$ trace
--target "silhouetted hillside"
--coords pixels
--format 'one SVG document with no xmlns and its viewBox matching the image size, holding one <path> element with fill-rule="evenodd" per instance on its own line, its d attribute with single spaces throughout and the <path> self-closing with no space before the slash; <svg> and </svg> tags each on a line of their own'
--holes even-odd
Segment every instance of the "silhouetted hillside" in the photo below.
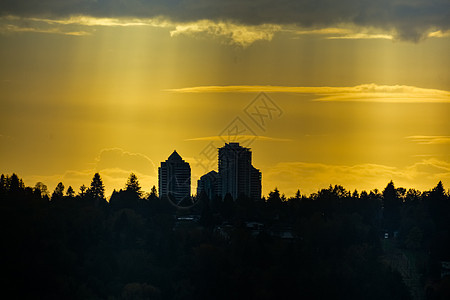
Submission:
<svg viewBox="0 0 450 300">
<path fill-rule="evenodd" d="M 441 182 L 430 191 L 422 192 L 397 188 L 390 182 L 383 191 L 349 192 L 341 186 L 331 186 L 306 197 L 299 192 L 292 198 L 286 198 L 276 189 L 258 202 L 242 195 L 234 201 L 231 196 L 209 199 L 204 193 L 186 202 L 188 207 L 175 206 L 168 198 L 159 199 L 155 187 L 149 195 L 142 193 L 137 177 L 132 173 L 123 190 L 113 192 L 108 203 L 100 175 L 95 174 L 89 187 L 82 187 L 78 194 L 61 182 L 50 196 L 43 182 L 27 188 L 18 175 L 1 175 L 0 192 L 2 253 L 3 294 L 26 299 L 288 299 L 411 299 L 416 297 L 405 274 L 415 275 L 423 295 L 430 299 L 449 299 L 449 276 L 441 278 L 441 261 L 450 261 L 450 199 Z M 406 274 L 403 269 L 412 262 L 413 268 Z M 394 256 L 403 257 L 403 262 L 395 263 Z"/>
</svg>

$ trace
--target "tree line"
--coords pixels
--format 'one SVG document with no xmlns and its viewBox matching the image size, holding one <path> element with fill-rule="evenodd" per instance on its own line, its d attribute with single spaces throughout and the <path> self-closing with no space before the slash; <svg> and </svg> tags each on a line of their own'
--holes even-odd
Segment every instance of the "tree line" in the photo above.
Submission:
<svg viewBox="0 0 450 300">
<path fill-rule="evenodd" d="M 412 256 L 426 299 L 449 299 L 449 276 L 441 278 L 440 261 L 450 261 L 450 197 L 440 181 L 433 189 L 424 192 L 396 187 L 392 181 L 381 191 L 349 191 L 338 185 L 328 187 L 308 196 L 297 193 L 288 199 L 276 188 L 258 202 L 242 195 L 235 199 L 230 196 L 209 198 L 204 194 L 187 199 L 180 205 L 174 205 L 168 197 L 159 197 L 154 186 L 149 194 L 143 193 L 136 174 L 130 175 L 123 189 L 113 192 L 108 202 L 100 174 L 95 173 L 89 186 L 82 186 L 78 193 L 60 182 L 51 194 L 42 182 L 28 188 L 16 174 L 0 176 L 0 235 L 3 240 L 1 250 L 4 293 L 26 298 L 67 299 L 275 299 L 283 297 L 313 299 L 333 298 L 338 299 L 411 299 L 411 294 L 400 273 L 386 261 L 390 246 Z M 183 223 L 184 216 L 198 216 L 198 220 Z M 249 223 L 262 224 L 256 231 Z M 289 232 L 287 238 L 276 232 Z"/>
</svg>

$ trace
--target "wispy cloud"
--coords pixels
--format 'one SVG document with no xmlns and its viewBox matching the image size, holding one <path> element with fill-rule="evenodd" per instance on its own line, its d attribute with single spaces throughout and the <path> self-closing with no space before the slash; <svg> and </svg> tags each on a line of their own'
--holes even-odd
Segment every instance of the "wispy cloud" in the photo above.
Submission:
<svg viewBox="0 0 450 300">
<path fill-rule="evenodd" d="M 253 26 L 247 25 L 240 25 L 227 22 L 215 22 L 208 20 L 202 20 L 196 22 L 176 25 L 176 28 L 170 32 L 171 36 L 186 35 L 194 35 L 205 34 L 208 36 L 223 38 L 227 41 L 241 46 L 246 47 L 258 40 L 263 40 L 270 41 L 276 32 L 280 31 L 281 26 L 277 25 L 265 24 Z"/>
<path fill-rule="evenodd" d="M 192 22 L 174 22 L 161 17 L 147 18 L 125 18 L 95 17 L 83 15 L 72 16 L 61 18 L 17 17 L 9 15 L 0 17 L 0 27 L 2 32 L 32 32 L 51 33 L 71 35 L 86 35 L 92 33 L 94 27 L 155 27 L 166 28 L 170 31 L 170 36 L 174 37 L 184 35 L 188 36 L 201 37 L 203 36 L 216 38 L 228 44 L 233 44 L 246 47 L 258 40 L 263 40 L 270 41 L 273 37 L 275 33 L 281 30 L 281 26 L 268 24 L 256 25 L 244 25 L 231 22 L 204 20 L 199 20 Z M 68 31 L 75 26 L 86 29 L 82 31 Z"/>
<path fill-rule="evenodd" d="M 435 31 L 433 31 L 428 34 L 428 38 L 429 37 L 441 38 L 450 37 L 450 30 L 443 31 L 439 30 Z"/>
<path fill-rule="evenodd" d="M 279 93 L 310 94 L 319 96 L 313 101 L 338 101 L 371 102 L 404 103 L 450 103 L 450 92 L 444 90 L 420 88 L 419 87 L 400 85 L 388 85 L 365 84 L 351 87 L 331 87 L 327 86 L 315 87 L 275 86 L 251 86 L 247 85 L 235 86 L 202 86 L 165 90 L 169 92 L 182 93 L 254 93 L 258 92 Z"/>
<path fill-rule="evenodd" d="M 95 169 L 99 171 L 110 169 L 118 169 L 123 170 L 129 172 L 140 172 L 141 174 L 156 175 L 156 169 L 155 165 L 151 159 L 145 155 L 140 153 L 134 153 L 126 151 L 120 148 L 107 148 L 101 150 L 99 154 L 96 158 L 96 164 Z"/>
<path fill-rule="evenodd" d="M 290 30 L 294 35 L 316 35 L 325 37 L 327 39 L 386 39 L 391 40 L 395 38 L 393 31 L 374 30 L 373 28 L 357 27 L 351 24 L 339 24 L 338 27 L 334 27 L 314 29 L 308 29 L 306 28 Z"/>
<path fill-rule="evenodd" d="M 291 139 L 279 138 L 264 136 L 243 135 L 237 135 L 233 137 L 234 139 L 235 137 L 236 141 L 247 140 L 270 141 L 283 142 L 287 142 L 294 141 Z M 208 136 L 206 137 L 200 137 L 187 139 L 184 141 L 219 141 L 223 142 L 224 141 L 223 137 L 219 136 Z"/>
<path fill-rule="evenodd" d="M 49 24 L 73 25 L 92 26 L 99 26 L 120 27 L 141 26 L 164 27 L 169 27 L 173 25 L 161 18 L 146 19 L 132 18 L 99 18 L 88 16 L 80 15 L 78 16 L 72 16 L 65 18 L 60 19 L 38 18 L 30 18 L 27 20 L 38 22 L 43 22 Z M 15 18 L 10 16 L 10 18 Z"/>
<path fill-rule="evenodd" d="M 297 36 L 308 35 L 312 35 L 321 36 L 327 39 L 378 39 L 395 40 L 398 34 L 393 28 L 385 28 L 387 29 L 373 27 L 357 26 L 354 24 L 348 23 L 346 24 L 336 24 L 336 27 L 314 28 L 283 28 L 283 30 L 291 33 Z M 424 33 L 422 38 L 445 38 L 450 36 L 450 30 L 434 30 L 430 29 L 428 32 Z"/>
<path fill-rule="evenodd" d="M 404 137 L 407 139 L 413 142 L 420 144 L 450 144 L 450 136 L 431 136 L 421 135 L 418 135 L 414 136 L 410 136 Z"/>
<path fill-rule="evenodd" d="M 395 37 L 389 34 L 380 34 L 382 33 L 377 34 L 359 33 L 354 33 L 352 34 L 347 34 L 340 36 L 331 36 L 327 38 L 330 39 L 382 39 L 393 40 L 394 38 Z"/>
<path fill-rule="evenodd" d="M 0 25 L 0 32 L 6 33 L 21 32 L 31 32 L 40 33 L 57 34 L 73 36 L 79 36 L 90 35 L 90 33 L 86 31 L 65 31 L 64 29 L 58 28 L 50 28 L 28 27 L 24 27 L 10 24 L 5 26 Z"/>
<path fill-rule="evenodd" d="M 80 15 L 54 19 L 49 18 L 31 17 L 20 17 L 9 15 L 0 17 L 0 33 L 6 34 L 11 33 L 18 33 L 29 32 L 66 35 L 79 36 L 90 35 L 94 33 L 96 27 L 123 27 L 140 26 L 163 27 L 169 27 L 172 25 L 160 18 L 148 19 L 124 18 L 98 18 Z"/>
<path fill-rule="evenodd" d="M 0 19 L 3 23 L 26 24 L 30 24 L 37 25 L 41 24 L 54 25 L 76 25 L 92 27 L 95 26 L 120 27 L 139 26 L 166 27 L 170 27 L 174 24 L 162 18 L 129 18 L 123 17 L 119 18 L 103 17 L 96 17 L 85 15 L 72 15 L 67 17 L 57 18 L 27 17 L 20 17 L 12 15 L 1 16 Z"/>
</svg>

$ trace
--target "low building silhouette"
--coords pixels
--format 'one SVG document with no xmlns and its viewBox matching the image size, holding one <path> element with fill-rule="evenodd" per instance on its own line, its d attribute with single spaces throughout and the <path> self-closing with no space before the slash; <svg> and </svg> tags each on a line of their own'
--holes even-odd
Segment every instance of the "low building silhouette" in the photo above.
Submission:
<svg viewBox="0 0 450 300">
<path fill-rule="evenodd" d="M 204 192 L 207 196 L 209 199 L 213 199 L 217 196 L 219 195 L 219 174 L 215 171 L 213 170 L 206 174 L 200 177 L 200 178 L 197 183 L 197 195 L 201 195 Z"/>
</svg>

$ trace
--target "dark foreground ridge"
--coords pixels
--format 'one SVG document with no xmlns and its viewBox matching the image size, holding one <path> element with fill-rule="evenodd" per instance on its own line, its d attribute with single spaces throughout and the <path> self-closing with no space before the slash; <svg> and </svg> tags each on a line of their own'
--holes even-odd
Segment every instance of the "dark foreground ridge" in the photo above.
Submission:
<svg viewBox="0 0 450 300">
<path fill-rule="evenodd" d="M 90 186 L 81 188 L 78 194 L 60 182 L 50 197 L 44 184 L 38 182 L 35 187 L 26 187 L 18 175 L 2 176 L 0 182 L 2 282 L 2 293 L 20 299 L 308 299 L 450 299 L 450 198 L 440 182 L 433 190 L 424 192 L 396 187 L 391 181 L 383 191 L 349 192 L 341 186 L 331 186 L 308 196 L 297 194 L 288 200 L 276 189 L 265 198 L 256 200 L 240 195 L 235 201 L 231 195 L 209 199 L 204 193 L 185 200 L 187 205 L 173 206 L 166 197 L 159 198 L 154 187 L 149 195 L 142 192 L 137 177 L 132 173 L 123 190 L 113 192 L 108 203 L 105 198 L 103 182 L 99 174 L 95 175 Z"/>
</svg>

